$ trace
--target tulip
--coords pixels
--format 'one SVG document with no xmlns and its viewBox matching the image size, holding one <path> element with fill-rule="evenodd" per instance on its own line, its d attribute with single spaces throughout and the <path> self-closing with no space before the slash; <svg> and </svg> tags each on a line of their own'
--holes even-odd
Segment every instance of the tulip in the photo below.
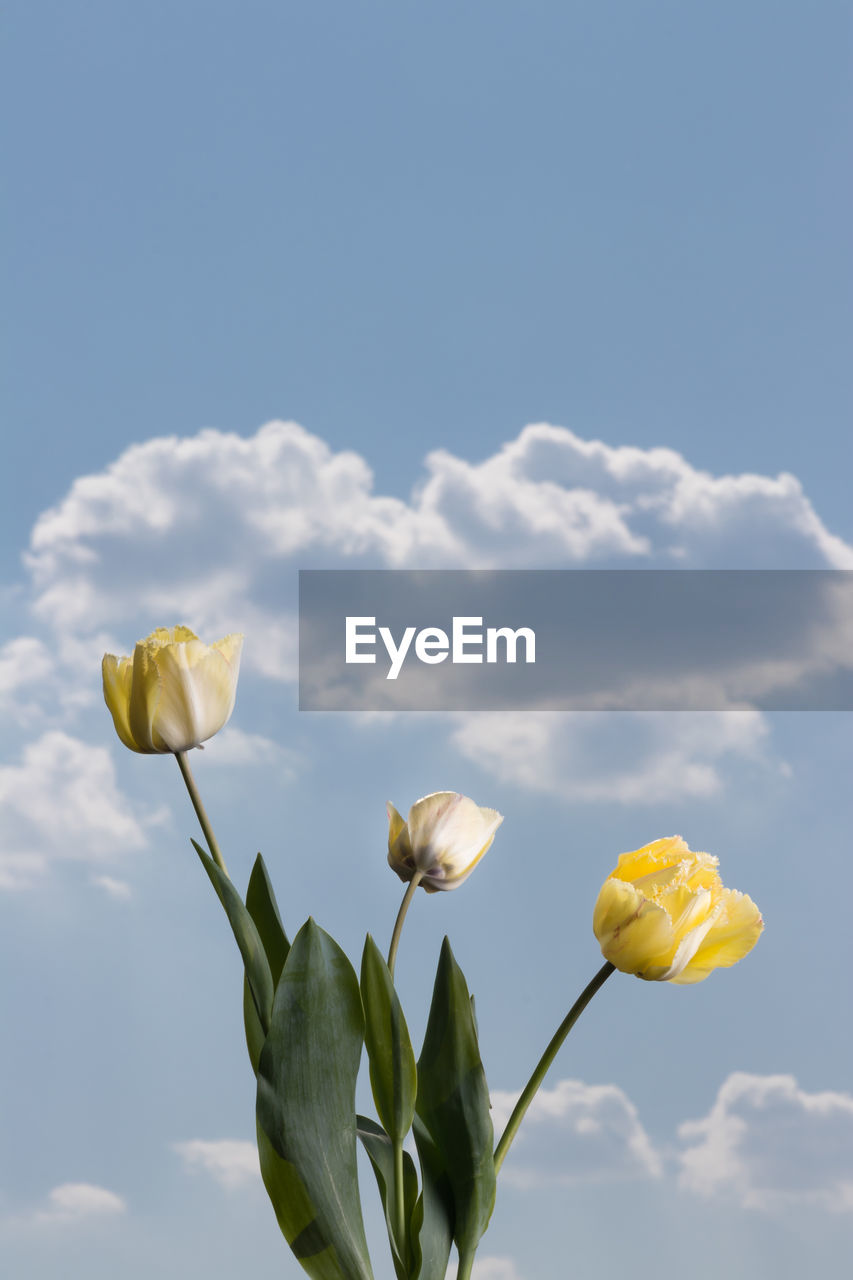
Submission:
<svg viewBox="0 0 853 1280">
<path fill-rule="evenodd" d="M 389 820 L 388 862 L 402 880 L 410 882 L 417 873 L 427 892 L 454 889 L 465 880 L 488 849 L 503 818 L 496 810 L 478 807 L 470 798 L 454 792 L 437 792 L 418 800 L 411 808 L 406 822 L 391 803 L 387 805 Z"/>
<path fill-rule="evenodd" d="M 240 634 L 232 634 L 210 646 L 203 644 L 188 627 L 178 626 L 172 629 L 158 628 L 145 640 L 137 643 L 132 657 L 104 656 L 102 667 L 104 696 L 119 738 L 131 750 L 142 753 L 181 753 L 201 744 L 221 729 L 233 711 L 243 638 Z"/>
<path fill-rule="evenodd" d="M 677 836 L 658 840 L 635 851 L 621 854 L 615 869 L 602 886 L 594 911 L 593 929 L 604 957 L 620 970 L 644 979 L 685 984 L 703 981 L 714 969 L 733 965 L 753 948 L 764 927 L 759 910 L 747 895 L 724 887 L 717 871 L 718 859 L 706 853 L 692 853 L 682 838 Z"/>
</svg>

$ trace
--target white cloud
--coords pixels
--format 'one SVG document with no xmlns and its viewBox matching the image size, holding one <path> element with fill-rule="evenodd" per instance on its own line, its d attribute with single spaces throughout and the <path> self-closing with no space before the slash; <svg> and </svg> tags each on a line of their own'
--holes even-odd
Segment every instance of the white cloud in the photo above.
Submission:
<svg viewBox="0 0 853 1280">
<path fill-rule="evenodd" d="M 853 1211 L 853 1095 L 839 1092 L 807 1093 L 791 1075 L 760 1076 L 737 1072 L 726 1078 L 707 1117 L 680 1125 L 679 1136 L 687 1145 L 681 1154 L 680 1186 L 701 1195 L 733 1200 L 748 1209 L 777 1210 L 809 1205 L 834 1211 Z"/>
<path fill-rule="evenodd" d="M 719 713 L 527 713 L 475 713 L 460 720 L 452 735 L 452 743 L 460 753 L 505 783 L 561 797 L 568 802 L 652 804 L 717 795 L 724 785 L 726 766 L 749 761 L 767 768 L 765 753 L 766 721 L 757 711 Z"/>
<path fill-rule="evenodd" d="M 352 452 L 337 453 L 295 423 L 271 422 L 248 438 L 208 429 L 191 438 L 156 438 L 128 449 L 103 472 L 78 478 L 64 500 L 38 518 L 29 553 L 37 613 L 45 622 L 76 634 L 117 625 L 127 629 L 133 619 L 183 618 L 211 635 L 251 623 L 256 660 L 285 675 L 292 668 L 292 644 L 281 633 L 283 566 L 298 558 L 301 567 L 348 564 L 401 567 L 544 567 L 586 565 L 709 567 L 853 567 L 853 550 L 825 529 L 793 476 L 710 476 L 668 449 L 613 448 L 546 424 L 527 427 L 499 452 L 476 465 L 442 451 L 427 456 L 427 476 L 408 501 L 373 493 L 372 475 L 364 459 Z"/>
<path fill-rule="evenodd" d="M 39 715 L 39 702 L 44 700 L 46 690 L 50 699 L 56 699 L 55 672 L 55 661 L 47 647 L 40 639 L 32 636 L 18 636 L 0 646 L 0 713 L 23 724 L 29 723 Z"/>
<path fill-rule="evenodd" d="M 512 1259 L 505 1257 L 483 1257 L 475 1259 L 472 1272 L 473 1280 L 523 1280 L 523 1276 Z"/>
<path fill-rule="evenodd" d="M 83 1182 L 68 1182 L 53 1188 L 41 1205 L 26 1211 L 9 1215 L 2 1222 L 3 1227 L 30 1229 L 34 1227 L 39 1229 L 68 1226 L 95 1221 L 115 1218 L 125 1213 L 127 1209 L 126 1201 L 116 1193 L 97 1185 Z"/>
<path fill-rule="evenodd" d="M 295 777 L 298 761 L 297 753 L 287 749 L 270 739 L 261 735 L 248 733 L 229 726 L 205 744 L 205 765 L 218 765 L 230 767 L 269 765 L 273 767 L 281 777 L 289 781 Z"/>
<path fill-rule="evenodd" d="M 0 852 L 0 891 L 28 889 L 33 888 L 43 877 L 47 871 L 48 861 L 44 855 L 33 850 L 16 852 L 5 849 Z"/>
<path fill-rule="evenodd" d="M 270 422 L 248 437 L 209 429 L 187 438 L 161 437 L 130 447 L 101 473 L 79 477 L 61 502 L 41 515 L 33 530 L 29 554 L 32 612 L 52 641 L 20 636 L 0 654 L 0 671 L 29 716 L 40 697 L 47 715 L 98 699 L 98 662 L 103 651 L 124 653 L 155 625 L 185 621 L 207 639 L 238 629 L 246 633 L 245 667 L 269 680 L 292 681 L 297 673 L 296 567 L 852 567 L 853 549 L 825 529 L 794 476 L 711 476 L 670 449 L 615 448 L 545 423 L 529 426 L 493 455 L 475 464 L 441 450 L 426 457 L 425 474 L 406 499 L 376 494 L 367 461 L 352 451 L 337 452 L 295 423 Z M 686 718 L 684 713 L 665 722 L 637 718 L 619 740 L 633 748 L 615 753 L 604 747 L 605 721 L 529 717 L 456 724 L 455 747 L 497 775 L 534 789 L 585 801 L 647 802 L 713 795 L 725 784 L 728 760 L 759 760 L 764 727 L 760 717 Z M 233 733 L 209 750 L 211 761 L 272 760 L 270 741 Z M 816 667 L 839 660 L 834 631 Z M 52 663 L 58 664 L 62 699 L 46 686 Z M 12 847 L 18 859 L 41 850 L 17 839 Z M 289 777 L 297 762 L 286 754 L 275 764 Z M 765 673 L 770 685 L 788 678 L 782 670 Z"/>
<path fill-rule="evenodd" d="M 4 851 L 0 859 L 0 888 L 26 888 L 42 876 L 53 859 L 74 859 L 98 864 L 145 845 L 145 835 L 128 802 L 117 786 L 112 759 L 105 748 L 88 744 L 61 731 L 52 729 L 25 747 L 20 764 L 0 765 L 0 846 Z"/>
<path fill-rule="evenodd" d="M 639 1119 L 636 1107 L 622 1090 L 614 1085 L 588 1085 L 581 1081 L 568 1079 L 558 1082 L 552 1089 L 542 1088 L 535 1096 L 503 1167 L 502 1177 L 506 1182 L 523 1187 L 641 1177 L 659 1178 L 663 1172 L 661 1159 Z M 491 1096 L 493 1121 L 497 1133 L 501 1133 L 520 1094 L 495 1090 Z"/>
<path fill-rule="evenodd" d="M 255 1143 L 239 1140 L 223 1140 L 211 1141 L 196 1139 L 174 1143 L 173 1148 L 183 1161 L 186 1168 L 194 1172 L 201 1171 L 211 1176 L 225 1189 L 234 1189 L 260 1178 L 258 1154 Z"/>
<path fill-rule="evenodd" d="M 108 875 L 97 875 L 92 877 L 92 882 L 106 892 L 110 897 L 122 901 L 128 901 L 132 896 L 132 888 L 127 882 Z"/>
<path fill-rule="evenodd" d="M 662 448 L 612 447 L 548 424 L 526 426 L 517 438 L 480 464 L 471 464 L 442 451 L 427 458 L 430 478 L 418 493 L 417 510 L 450 528 L 464 549 L 466 563 L 498 567 L 548 567 L 555 564 L 600 563 L 616 558 L 627 564 L 709 568 L 786 567 L 853 567 L 853 550 L 825 529 L 793 476 L 736 475 L 716 477 L 692 467 L 678 452 Z"/>
<path fill-rule="evenodd" d="M 4 644 L 0 649 L 0 697 L 7 697 L 18 689 L 31 684 L 36 684 L 51 676 L 53 669 L 53 662 L 50 654 L 45 645 L 37 638 L 30 636 L 20 636 Z"/>
</svg>

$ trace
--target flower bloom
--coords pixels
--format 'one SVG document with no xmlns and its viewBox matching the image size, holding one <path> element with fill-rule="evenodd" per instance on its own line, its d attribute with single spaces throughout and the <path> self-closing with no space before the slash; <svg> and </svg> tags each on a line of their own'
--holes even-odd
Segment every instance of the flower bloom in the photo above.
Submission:
<svg viewBox="0 0 853 1280">
<path fill-rule="evenodd" d="M 203 644 L 188 627 L 178 626 L 172 629 L 160 628 L 136 645 L 132 657 L 104 656 L 102 667 L 104 697 L 120 740 L 131 750 L 143 753 L 183 752 L 212 737 L 228 721 L 234 705 L 243 637 L 234 633 L 210 646 Z"/>
<path fill-rule="evenodd" d="M 488 849 L 503 818 L 496 810 L 479 807 L 468 797 L 452 792 L 437 792 L 418 800 L 411 808 L 406 822 L 391 803 L 387 805 L 389 820 L 388 862 L 401 879 L 410 882 L 416 872 L 422 873 L 422 883 L 427 892 L 454 889 L 465 880 Z"/>
<path fill-rule="evenodd" d="M 747 895 L 724 887 L 717 872 L 718 859 L 706 853 L 693 853 L 680 836 L 658 840 L 637 850 L 620 855 L 617 866 L 602 886 L 594 911 L 593 929 L 603 954 L 617 969 L 650 980 L 692 983 L 703 980 L 714 969 L 733 965 L 750 951 L 764 929 L 760 911 Z"/>
</svg>

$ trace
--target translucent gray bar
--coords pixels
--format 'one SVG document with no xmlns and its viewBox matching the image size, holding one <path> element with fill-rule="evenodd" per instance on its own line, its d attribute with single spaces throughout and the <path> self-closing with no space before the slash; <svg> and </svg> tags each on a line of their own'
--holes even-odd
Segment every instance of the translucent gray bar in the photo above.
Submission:
<svg viewBox="0 0 853 1280">
<path fill-rule="evenodd" d="M 630 570 L 454 571 L 311 570 L 299 572 L 299 705 L 302 710 L 368 711 L 561 710 L 715 710 L 751 707 L 768 710 L 853 710 L 853 572 L 829 570 L 724 571 Z"/>
</svg>

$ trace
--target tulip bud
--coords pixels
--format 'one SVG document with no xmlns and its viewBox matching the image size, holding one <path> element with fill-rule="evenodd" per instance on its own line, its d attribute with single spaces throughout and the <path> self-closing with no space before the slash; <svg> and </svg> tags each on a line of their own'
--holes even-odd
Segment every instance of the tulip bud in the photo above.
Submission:
<svg viewBox="0 0 853 1280">
<path fill-rule="evenodd" d="M 131 750 L 143 753 L 177 753 L 193 748 L 213 736 L 228 721 L 234 705 L 243 637 L 235 633 L 207 647 L 187 628 L 179 625 L 173 629 L 159 628 L 136 646 L 132 658 L 105 654 L 102 666 L 104 696 L 119 738 Z"/>
<path fill-rule="evenodd" d="M 469 798 L 454 792 L 437 792 L 420 799 L 412 806 L 406 822 L 390 802 L 387 807 L 389 819 L 389 863 L 401 879 L 409 882 L 418 871 L 423 885 L 428 892 L 454 889 L 464 881 L 490 846 L 503 817 L 495 810 L 479 807 Z"/>
<path fill-rule="evenodd" d="M 764 927 L 759 910 L 747 895 L 723 887 L 717 870 L 718 859 L 708 854 L 691 852 L 680 836 L 661 839 L 619 857 L 617 866 L 602 886 L 594 911 L 593 929 L 605 958 L 620 970 L 648 980 L 669 981 L 684 984 L 702 981 L 712 970 L 733 965 L 753 948 Z"/>
</svg>

